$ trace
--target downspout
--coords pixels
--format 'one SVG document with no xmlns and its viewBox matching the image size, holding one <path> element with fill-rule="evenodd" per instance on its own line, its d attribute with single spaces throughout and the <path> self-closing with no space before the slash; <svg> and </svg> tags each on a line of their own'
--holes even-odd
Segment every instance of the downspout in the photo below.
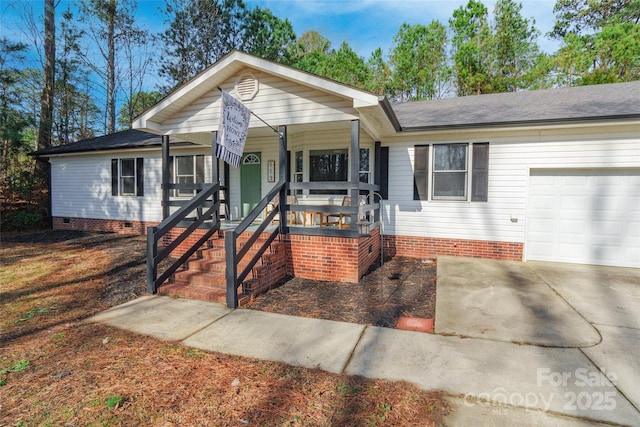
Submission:
<svg viewBox="0 0 640 427">
<path fill-rule="evenodd" d="M 375 196 L 378 196 L 380 204 L 379 213 L 380 211 L 380 258 L 380 267 L 383 267 L 384 261 L 384 238 L 383 227 L 384 223 L 383 219 L 383 204 L 384 200 L 381 194 L 377 192 L 373 192 L 374 196 L 374 202 L 375 200 Z"/>
</svg>

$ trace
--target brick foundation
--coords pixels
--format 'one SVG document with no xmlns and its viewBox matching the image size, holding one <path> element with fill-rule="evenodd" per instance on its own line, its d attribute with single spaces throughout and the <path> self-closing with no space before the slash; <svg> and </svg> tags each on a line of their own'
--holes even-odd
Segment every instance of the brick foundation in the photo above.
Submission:
<svg viewBox="0 0 640 427">
<path fill-rule="evenodd" d="M 80 230 L 87 231 L 110 232 L 125 234 L 145 235 L 147 226 L 155 226 L 159 223 L 154 223 L 134 221 L 99 219 L 68 217 L 52 217 L 53 230 Z"/>
<path fill-rule="evenodd" d="M 269 280 L 279 277 L 289 276 L 320 280 L 356 283 L 380 257 L 380 228 L 372 229 L 370 235 L 356 238 L 292 235 L 281 236 L 284 249 L 278 248 L 279 256 L 274 259 L 275 268 L 268 272 L 256 271 L 256 275 L 261 276 L 258 283 L 254 283 L 254 287 L 263 288 Z M 435 258 L 441 255 L 445 255 L 508 260 L 523 260 L 523 247 L 522 243 L 385 235 L 383 241 L 385 257 L 401 256 L 419 258 Z M 132 221 L 53 217 L 53 228 L 61 230 L 80 230 L 121 233 L 126 234 L 146 234 L 146 228 L 158 224 Z M 204 234 L 206 230 L 197 230 L 172 252 L 173 257 L 180 256 Z M 162 239 L 165 246 L 184 230 L 175 228 Z"/>
<path fill-rule="evenodd" d="M 419 237 L 384 235 L 384 253 L 385 257 L 400 256 L 418 258 L 435 258 L 442 255 L 461 256 L 479 258 L 506 260 L 517 260 L 521 261 L 523 258 L 523 243 L 454 239 Z"/>
</svg>

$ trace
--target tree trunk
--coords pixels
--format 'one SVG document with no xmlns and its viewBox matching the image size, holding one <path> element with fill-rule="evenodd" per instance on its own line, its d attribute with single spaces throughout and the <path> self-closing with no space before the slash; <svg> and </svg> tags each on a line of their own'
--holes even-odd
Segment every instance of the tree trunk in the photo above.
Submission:
<svg viewBox="0 0 640 427">
<path fill-rule="evenodd" d="M 53 104 L 55 72 L 55 29 L 54 6 L 54 0 L 44 0 L 44 7 L 45 11 L 44 18 L 45 37 L 44 42 L 44 50 L 45 56 L 43 89 L 41 96 L 41 109 L 38 138 L 38 149 L 42 149 L 51 146 L 52 142 Z"/>
<path fill-rule="evenodd" d="M 114 133 L 115 131 L 116 114 L 115 101 L 115 30 L 116 12 L 117 4 L 115 0 L 111 0 L 109 4 L 107 18 L 107 45 L 108 54 L 107 63 L 107 103 L 108 125 L 108 133 Z"/>
<path fill-rule="evenodd" d="M 38 134 L 38 149 L 43 149 L 52 146 L 53 108 L 55 72 L 55 27 L 54 0 L 44 0 L 44 28 L 45 32 L 44 47 L 45 58 L 44 69 L 44 79 L 41 97 L 40 114 L 40 120 Z M 49 173 L 48 170 L 48 163 L 44 162 L 36 162 L 36 166 L 35 173 L 39 178 L 45 188 L 48 188 Z"/>
</svg>

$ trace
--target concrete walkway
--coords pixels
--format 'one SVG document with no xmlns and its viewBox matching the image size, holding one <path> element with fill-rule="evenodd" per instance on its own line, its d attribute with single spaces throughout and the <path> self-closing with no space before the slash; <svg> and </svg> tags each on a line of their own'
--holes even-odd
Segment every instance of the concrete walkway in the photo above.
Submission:
<svg viewBox="0 0 640 427">
<path fill-rule="evenodd" d="M 555 340 L 566 336 L 570 344 L 559 347 L 523 344 L 520 334 L 528 333 L 541 339 L 545 335 L 515 324 L 528 321 L 528 313 L 521 317 L 509 310 L 504 311 L 511 319 L 507 322 L 500 318 L 502 311 L 491 308 L 500 302 L 500 298 L 478 298 L 483 304 L 480 309 L 493 314 L 496 335 L 467 338 L 469 331 L 455 331 L 457 336 L 434 335 L 332 321 L 302 318 L 242 309 L 230 310 L 219 304 L 155 296 L 143 297 L 93 316 L 90 320 L 210 351 L 284 362 L 289 364 L 351 375 L 409 381 L 423 388 L 444 391 L 455 411 L 447 418 L 447 425 L 532 425 L 576 426 L 603 423 L 622 425 L 640 425 L 640 330 L 635 323 L 640 315 L 640 270 L 620 269 L 606 273 L 618 279 L 610 297 L 628 296 L 622 302 L 605 301 L 599 292 L 601 285 L 589 279 L 587 284 L 567 284 L 569 278 L 586 278 L 571 271 L 572 266 L 560 264 L 541 264 L 505 263 L 506 272 L 500 273 L 499 263 L 491 268 L 495 276 L 516 274 L 528 277 L 525 288 L 553 304 L 554 322 L 569 318 L 569 329 L 559 328 L 549 335 Z M 466 313 L 474 312 L 472 293 L 480 279 L 485 285 L 491 280 L 479 274 L 487 260 L 455 259 L 466 263 L 467 278 L 449 282 L 460 288 L 460 301 L 466 301 L 468 310 L 449 312 L 464 324 Z M 438 299 L 441 282 L 458 263 L 438 259 Z M 449 324 L 446 305 L 437 307 L 436 332 L 440 327 L 438 323 Z M 609 315 L 606 326 L 598 323 L 606 314 L 596 313 L 597 308 L 618 313 L 620 319 Z M 526 294 L 521 294 L 526 306 L 535 307 Z M 591 304 L 584 292 L 596 292 Z M 588 316 L 575 311 L 583 303 Z M 543 322 L 528 324 L 531 329 L 539 329 Z M 510 304 L 518 303 L 518 298 L 502 298 Z M 518 295 L 518 293 L 499 292 L 494 295 Z M 576 327 L 576 339 L 571 332 L 571 327 Z M 536 301 L 535 308 L 546 305 Z M 511 337 L 503 329 L 512 330 Z"/>
</svg>

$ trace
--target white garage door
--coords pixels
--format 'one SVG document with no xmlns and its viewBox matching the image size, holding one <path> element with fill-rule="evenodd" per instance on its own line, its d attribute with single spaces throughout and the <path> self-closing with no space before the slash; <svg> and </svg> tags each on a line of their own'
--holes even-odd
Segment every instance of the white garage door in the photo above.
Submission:
<svg viewBox="0 0 640 427">
<path fill-rule="evenodd" d="M 527 232 L 525 244 L 525 255 L 527 260 L 534 260 L 631 267 L 640 267 L 640 170 L 531 170 L 527 215 Z"/>
</svg>

